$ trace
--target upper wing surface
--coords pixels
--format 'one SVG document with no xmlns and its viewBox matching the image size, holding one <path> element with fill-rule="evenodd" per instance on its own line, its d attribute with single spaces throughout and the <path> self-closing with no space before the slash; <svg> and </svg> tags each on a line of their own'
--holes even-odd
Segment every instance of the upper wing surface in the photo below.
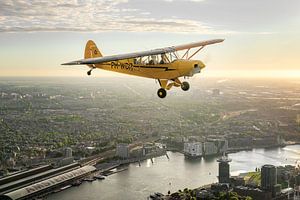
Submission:
<svg viewBox="0 0 300 200">
<path fill-rule="evenodd" d="M 182 50 L 187 49 L 204 46 L 222 42 L 225 40 L 223 39 L 216 39 L 214 40 L 210 40 L 192 43 L 181 45 L 163 48 L 156 49 L 147 51 L 144 51 L 132 53 L 114 55 L 94 58 L 83 59 L 70 62 L 61 64 L 64 65 L 83 65 L 94 64 L 98 64 L 106 62 L 116 61 L 125 59 L 129 59 L 138 57 L 156 55 L 160 54 L 173 52 Z"/>
</svg>

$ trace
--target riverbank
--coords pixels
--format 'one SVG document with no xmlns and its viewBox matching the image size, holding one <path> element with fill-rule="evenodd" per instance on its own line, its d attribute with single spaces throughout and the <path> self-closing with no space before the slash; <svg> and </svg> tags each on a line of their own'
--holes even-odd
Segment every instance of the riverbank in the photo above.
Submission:
<svg viewBox="0 0 300 200">
<path fill-rule="evenodd" d="M 105 173 L 115 168 L 122 167 L 120 166 L 128 165 L 132 163 L 139 163 L 139 166 L 141 162 L 148 159 L 151 159 L 162 156 L 166 156 L 169 159 L 166 149 L 162 149 L 159 151 L 151 152 L 151 153 L 144 155 L 146 156 L 137 157 L 133 158 L 121 159 L 112 160 L 108 162 L 97 164 L 96 165 L 97 170 L 101 172 L 101 173 Z"/>
<path fill-rule="evenodd" d="M 84 183 L 77 187 L 73 187 L 61 192 L 48 196 L 48 200 L 62 200 L 84 199 L 95 200 L 114 199 L 118 200 L 125 199 L 137 200 L 144 199 L 151 194 L 158 192 L 165 194 L 170 190 L 172 194 L 182 188 L 197 188 L 201 186 L 217 182 L 218 168 L 217 157 L 206 159 L 195 160 L 185 159 L 184 155 L 180 153 L 167 151 L 169 159 L 163 156 L 153 158 L 153 163 L 149 160 L 141 161 L 140 165 L 138 163 L 132 163 L 125 167 L 129 169 L 109 176 L 104 181 L 95 181 L 91 183 Z M 276 166 L 283 165 L 294 165 L 300 154 L 300 145 L 290 145 L 283 148 L 254 149 L 249 151 L 242 151 L 228 154 L 232 161 L 230 164 L 230 174 L 238 174 L 245 172 L 254 171 L 256 167 L 260 167 L 265 164 L 271 164 Z M 116 188 L 118 191 L 116 194 Z"/>
<path fill-rule="evenodd" d="M 300 143 L 300 141 L 285 141 L 280 144 L 259 145 L 244 146 L 238 147 L 230 147 L 224 152 L 227 153 L 235 153 L 241 151 L 250 151 L 254 149 L 258 149 L 262 148 L 266 149 L 271 148 L 282 148 L 288 145 L 299 145 Z M 178 147 L 167 147 L 167 151 L 178 152 L 184 154 L 183 149 Z M 204 156 L 206 155 L 199 156 L 204 158 L 206 157 L 219 156 L 223 154 L 224 153 L 217 153 Z"/>
</svg>

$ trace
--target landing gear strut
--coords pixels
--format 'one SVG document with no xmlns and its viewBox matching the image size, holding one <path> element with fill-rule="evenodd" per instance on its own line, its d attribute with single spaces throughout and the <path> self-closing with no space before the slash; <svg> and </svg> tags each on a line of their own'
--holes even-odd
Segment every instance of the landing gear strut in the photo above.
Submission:
<svg viewBox="0 0 300 200">
<path fill-rule="evenodd" d="M 182 82 L 181 87 L 182 90 L 184 91 L 188 91 L 190 87 L 189 83 L 187 82 Z"/>
<path fill-rule="evenodd" d="M 167 94 L 166 90 L 164 88 L 160 88 L 157 92 L 157 95 L 161 98 L 165 98 Z"/>
</svg>

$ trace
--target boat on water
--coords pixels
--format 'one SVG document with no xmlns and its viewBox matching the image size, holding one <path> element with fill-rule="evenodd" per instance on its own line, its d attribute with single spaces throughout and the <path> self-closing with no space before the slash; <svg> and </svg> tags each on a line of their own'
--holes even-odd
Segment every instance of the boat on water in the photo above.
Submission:
<svg viewBox="0 0 300 200">
<path fill-rule="evenodd" d="M 100 180 L 104 180 L 105 178 L 105 176 L 98 174 L 99 175 L 95 175 L 94 178 Z"/>
<path fill-rule="evenodd" d="M 60 190 L 61 191 L 65 190 L 73 186 L 71 185 L 66 185 L 68 186 L 61 187 Z"/>
<path fill-rule="evenodd" d="M 103 171 L 101 174 L 104 176 L 108 176 L 113 174 L 127 170 L 129 168 L 125 167 L 127 168 L 118 168 L 120 169 L 116 168 L 106 171 Z"/>
<path fill-rule="evenodd" d="M 82 184 L 82 181 L 80 180 L 78 180 L 74 182 L 73 181 L 72 186 L 78 186 Z"/>
<path fill-rule="evenodd" d="M 83 181 L 92 182 L 96 180 L 94 177 L 86 177 L 88 178 L 84 178 Z"/>
</svg>

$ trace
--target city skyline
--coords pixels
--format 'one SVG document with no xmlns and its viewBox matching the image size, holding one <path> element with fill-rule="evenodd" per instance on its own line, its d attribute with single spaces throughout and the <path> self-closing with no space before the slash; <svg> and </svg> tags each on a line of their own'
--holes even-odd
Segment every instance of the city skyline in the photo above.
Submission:
<svg viewBox="0 0 300 200">
<path fill-rule="evenodd" d="M 225 151 L 231 161 L 229 170 L 227 165 L 222 166 L 225 183 L 230 179 L 238 176 L 237 183 L 242 186 L 254 183 L 259 195 L 268 195 L 270 188 L 260 189 L 260 167 L 266 164 L 273 164 L 278 170 L 277 194 L 284 193 L 288 187 L 286 177 L 290 177 L 292 187 L 292 180 L 300 176 L 294 165 L 299 163 L 300 94 L 299 81 L 293 80 L 257 79 L 226 79 L 212 78 L 190 79 L 193 86 L 189 92 L 183 94 L 179 88 L 171 91 L 168 99 L 161 101 L 152 91 L 156 91 L 157 85 L 149 83 L 143 79 L 115 78 L 117 77 L 101 78 L 85 77 L 87 78 L 1 78 L 0 104 L 1 108 L 0 125 L 0 164 L 0 197 L 17 195 L 21 197 L 31 195 L 39 197 L 40 193 L 35 193 L 35 188 L 43 189 L 42 195 L 51 191 L 61 191 L 49 195 L 45 198 L 52 200 L 62 199 L 66 200 L 87 198 L 92 200 L 105 199 L 119 199 L 119 194 L 123 194 L 121 199 L 145 199 L 150 193 L 159 192 L 166 195 L 182 191 L 186 188 L 195 189 L 218 181 L 218 158 Z M 68 177 L 70 173 L 76 175 L 71 181 L 66 180 L 57 185 L 51 185 L 59 178 Z M 247 192 L 247 196 L 253 196 L 251 188 L 232 187 L 241 192 Z M 121 162 L 130 164 L 117 167 L 114 176 L 110 170 Z M 100 172 L 102 180 L 95 181 Z M 199 146 L 197 152 L 193 151 L 194 145 Z M 81 173 L 77 175 L 78 170 L 85 174 L 81 179 Z M 32 175 L 25 173 L 37 171 Z M 93 175 L 88 172 L 96 170 Z M 64 187 L 71 184 L 75 187 Z M 252 199 L 271 199 L 269 198 L 256 198 Z M 22 178 L 24 172 L 26 177 Z M 104 175 L 109 177 L 103 179 Z"/>
<path fill-rule="evenodd" d="M 50 2 L 28 1 L 6 1 L 0 2 L 0 58 L 2 62 L 0 66 L 0 76 L 85 76 L 86 67 L 62 67 L 61 63 L 83 57 L 84 46 L 87 40 L 93 39 L 104 54 L 108 55 L 131 52 L 175 45 L 207 39 L 220 38 L 226 38 L 222 45 L 206 47 L 198 57 L 208 65 L 202 73 L 206 76 L 245 77 L 300 77 L 298 52 L 300 52 L 300 42 L 299 29 L 300 15 L 297 10 L 300 2 L 293 0 L 288 4 L 280 0 L 272 1 L 268 0 L 262 2 L 257 0 L 249 2 L 233 0 L 223 2 L 215 0 L 190 0 L 182 1 L 178 0 L 146 1 L 123 0 L 115 1 L 63 1 Z M 121 75 L 96 69 L 93 76 L 119 76 Z"/>
</svg>

